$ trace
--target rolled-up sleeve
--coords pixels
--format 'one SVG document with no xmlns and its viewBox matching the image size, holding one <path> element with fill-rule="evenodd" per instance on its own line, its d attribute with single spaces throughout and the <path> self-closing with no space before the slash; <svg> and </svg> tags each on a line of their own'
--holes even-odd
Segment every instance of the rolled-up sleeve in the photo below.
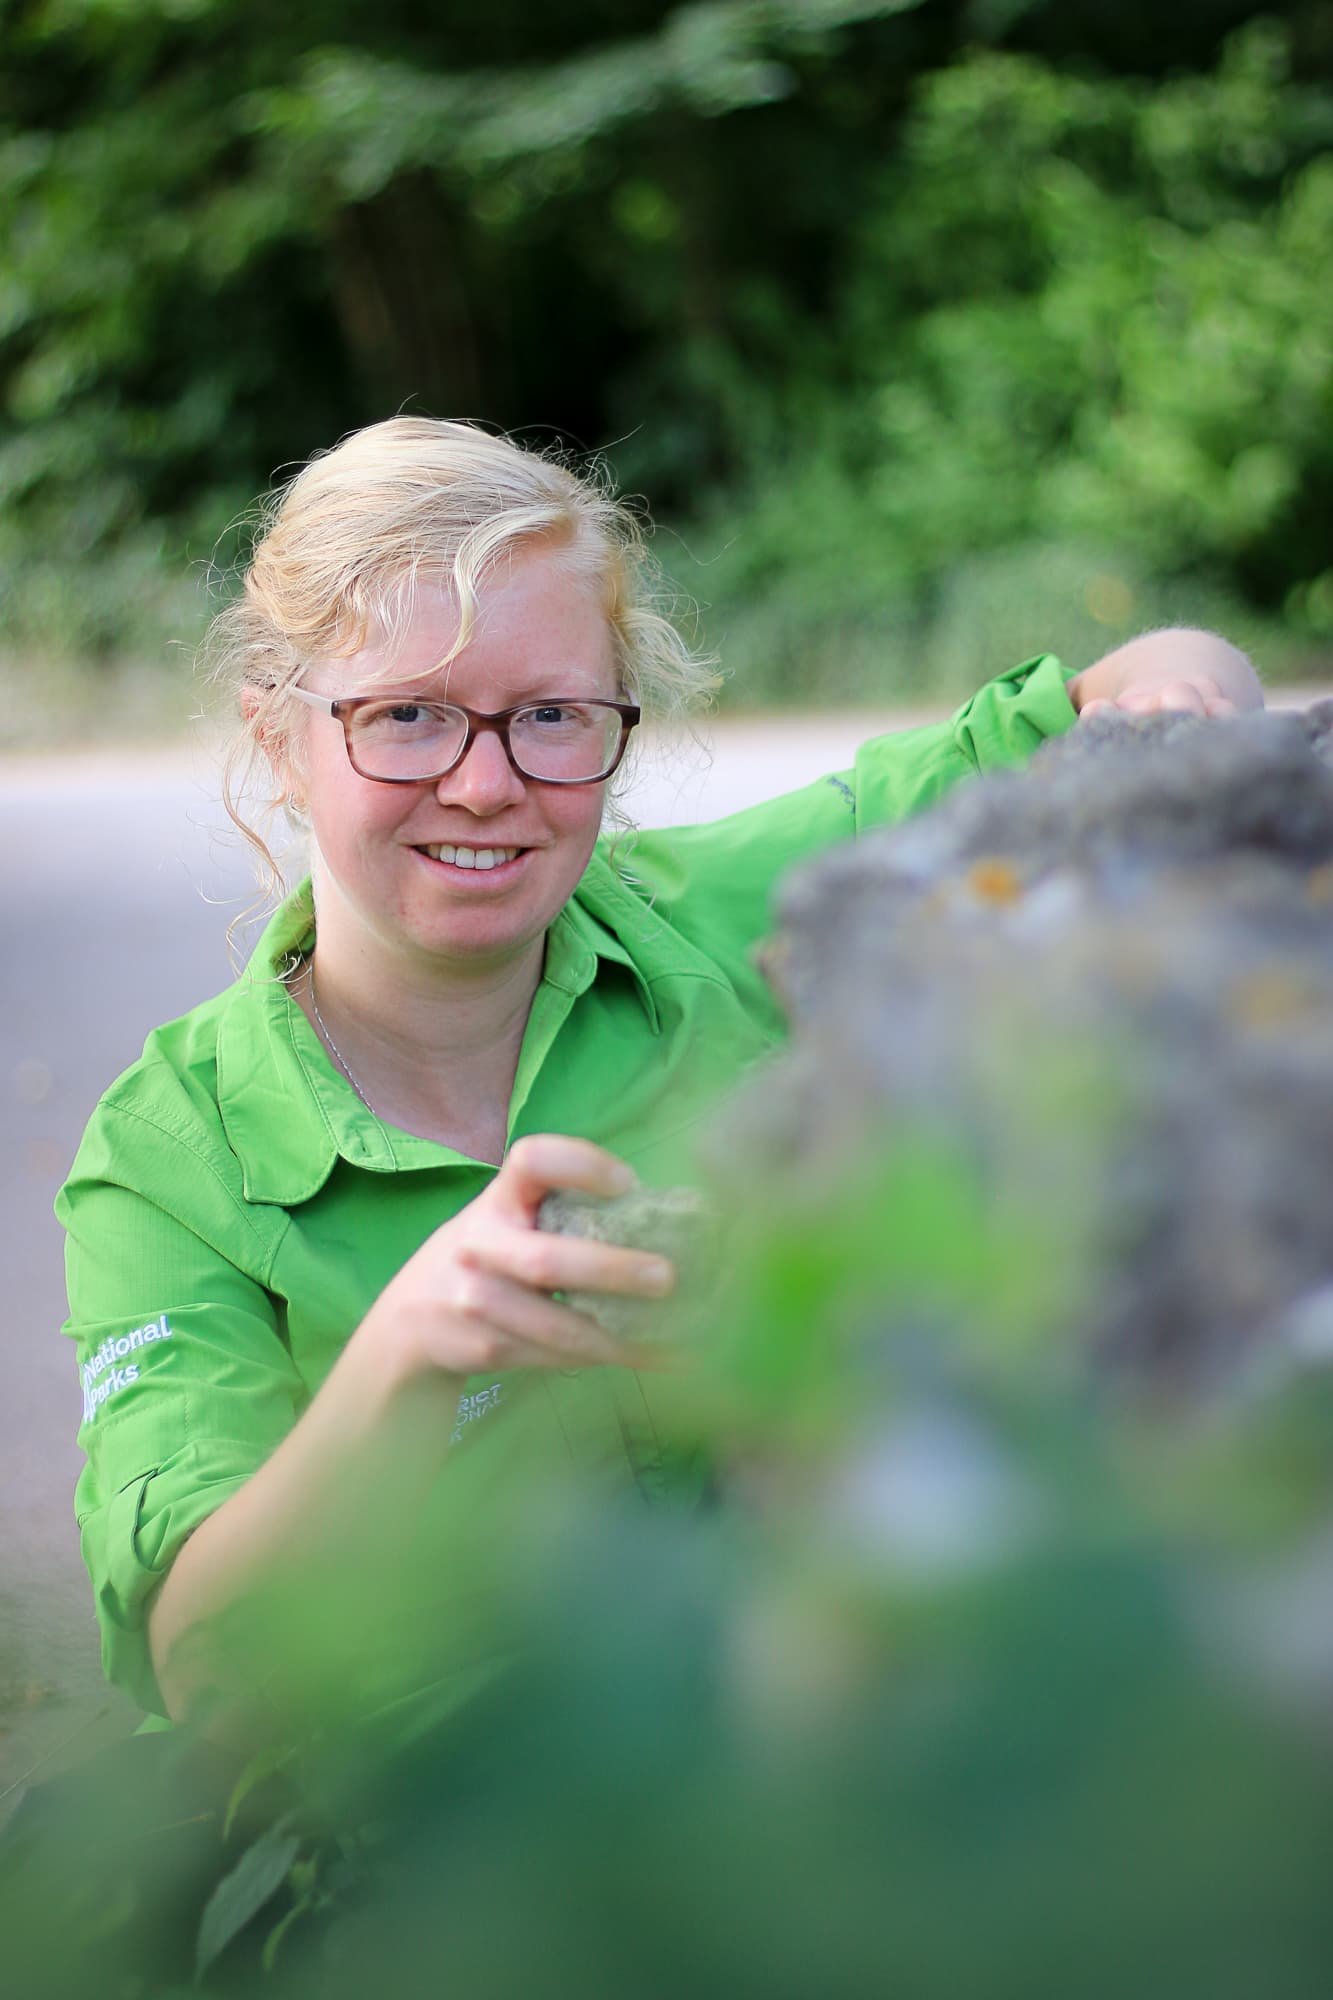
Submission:
<svg viewBox="0 0 1333 2000">
<path fill-rule="evenodd" d="M 988 682 L 945 721 L 868 740 L 862 747 L 852 770 L 842 775 L 854 800 L 857 831 L 894 824 L 938 799 L 967 774 L 1019 766 L 1047 739 L 1064 733 L 1077 719 L 1066 688 L 1070 673 L 1053 655 L 1041 655 Z"/>
<path fill-rule="evenodd" d="M 64 1330 L 75 1344 L 81 1417 L 78 1439 L 86 1457 L 75 1500 L 83 1557 L 92 1580 L 106 1675 L 148 1710 L 166 1713 L 147 1645 L 146 1620 L 151 1599 L 188 1536 L 256 1471 L 293 1425 L 307 1397 L 285 1341 L 280 1306 L 263 1282 L 273 1247 L 212 1167 L 167 1130 L 103 1107 L 93 1121 L 57 1207 L 67 1232 L 66 1260 L 70 1315 Z"/>
<path fill-rule="evenodd" d="M 1067 730 L 1077 720 L 1066 690 L 1067 671 L 1054 656 L 1043 654 L 990 681 L 947 719 L 874 737 L 862 745 L 853 767 L 715 822 L 642 834 L 628 850 L 625 878 L 636 882 L 643 900 L 698 946 L 760 1010 L 774 1006 L 752 958 L 753 948 L 771 930 L 773 889 L 786 870 L 862 832 L 895 824 L 931 804 L 969 775 L 1023 763 L 1042 742 Z"/>
</svg>

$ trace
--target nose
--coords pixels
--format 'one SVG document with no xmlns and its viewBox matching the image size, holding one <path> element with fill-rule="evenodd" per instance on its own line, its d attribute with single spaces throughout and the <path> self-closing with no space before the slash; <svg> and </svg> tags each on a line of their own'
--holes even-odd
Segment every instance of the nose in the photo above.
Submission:
<svg viewBox="0 0 1333 2000">
<path fill-rule="evenodd" d="M 500 736 L 493 730 L 478 730 L 461 761 L 437 781 L 437 796 L 442 803 L 457 804 L 481 816 L 494 814 L 522 800 L 524 796 L 524 780 L 510 763 Z"/>
</svg>

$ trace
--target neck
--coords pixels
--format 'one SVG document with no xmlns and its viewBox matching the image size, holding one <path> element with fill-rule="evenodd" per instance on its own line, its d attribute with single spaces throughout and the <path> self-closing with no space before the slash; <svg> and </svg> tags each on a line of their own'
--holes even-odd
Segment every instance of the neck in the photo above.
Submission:
<svg viewBox="0 0 1333 2000">
<path fill-rule="evenodd" d="M 387 959 L 370 940 L 343 937 L 336 921 L 327 927 L 321 919 L 309 972 L 292 990 L 335 1062 L 378 1118 L 395 1127 L 441 1141 L 473 1157 L 498 1163 L 504 1148 L 509 1103 L 528 1014 L 542 974 L 545 940 L 540 937 L 517 958 L 464 968 L 427 961 Z"/>
</svg>

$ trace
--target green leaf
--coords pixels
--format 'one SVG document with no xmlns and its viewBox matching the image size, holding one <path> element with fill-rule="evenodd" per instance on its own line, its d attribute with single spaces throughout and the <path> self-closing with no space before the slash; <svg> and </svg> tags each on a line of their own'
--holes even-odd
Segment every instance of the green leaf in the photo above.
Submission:
<svg viewBox="0 0 1333 2000">
<path fill-rule="evenodd" d="M 300 1837 L 289 1830 L 292 1815 L 287 1813 L 247 1849 L 237 1864 L 217 1885 L 202 1914 L 197 1942 L 195 1980 L 198 1986 L 205 1972 L 284 1882 L 300 1850 Z"/>
<path fill-rule="evenodd" d="M 272 1972 L 282 1942 L 291 1926 L 321 1900 L 312 1889 L 300 1895 L 291 1908 L 279 1921 L 265 1941 L 261 1954 L 261 1966 L 266 1973 Z"/>
<path fill-rule="evenodd" d="M 229 1799 L 223 1829 L 224 1844 L 230 1837 L 240 1808 L 257 1787 L 280 1770 L 290 1760 L 291 1746 L 280 1742 L 271 1745 L 251 1759 L 240 1774 Z"/>
</svg>

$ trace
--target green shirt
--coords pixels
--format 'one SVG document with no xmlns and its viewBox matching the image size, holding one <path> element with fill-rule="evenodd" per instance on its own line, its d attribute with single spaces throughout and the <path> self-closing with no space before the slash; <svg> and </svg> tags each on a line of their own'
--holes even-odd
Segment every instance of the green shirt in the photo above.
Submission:
<svg viewBox="0 0 1333 2000">
<path fill-rule="evenodd" d="M 76 1510 L 103 1637 L 104 1671 L 150 1710 L 163 1711 L 144 1632 L 148 1602 L 188 1535 L 257 1469 L 297 1420 L 379 1291 L 428 1235 L 485 1188 L 496 1169 L 377 1121 L 331 1064 L 281 976 L 315 939 L 308 884 L 278 909 L 243 976 L 223 994 L 150 1035 L 142 1058 L 110 1087 L 92 1118 L 56 1210 L 67 1231 L 68 1333 L 76 1342 L 84 1406 Z M 752 956 L 769 925 L 772 888 L 786 867 L 864 829 L 893 822 L 931 801 L 967 772 L 1014 764 L 1074 720 L 1059 664 L 1048 655 L 988 684 L 948 722 L 877 739 L 862 747 L 852 770 L 713 824 L 602 841 L 573 899 L 552 925 L 509 1107 L 508 1138 L 546 1130 L 586 1136 L 625 1158 L 645 1182 L 662 1186 L 689 1176 L 693 1136 L 720 1096 L 781 1039 L 783 1021 Z M 604 1368 L 578 1374 L 531 1370 L 467 1382 L 441 1489 L 468 1463 L 475 1477 L 502 1479 L 514 1452 L 550 1451 L 651 1491 L 665 1476 L 653 1422 L 652 1377 Z"/>
</svg>

